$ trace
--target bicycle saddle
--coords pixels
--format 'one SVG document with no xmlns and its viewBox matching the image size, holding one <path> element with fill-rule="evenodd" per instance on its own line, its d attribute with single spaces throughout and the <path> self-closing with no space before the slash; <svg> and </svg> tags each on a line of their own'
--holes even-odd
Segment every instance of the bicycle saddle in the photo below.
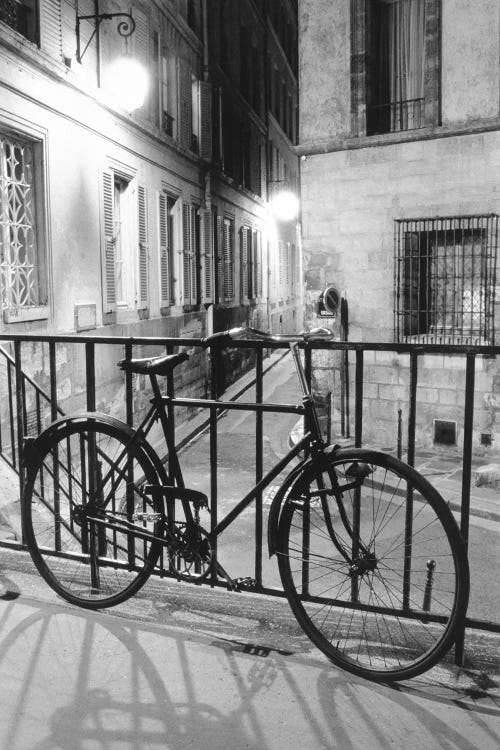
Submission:
<svg viewBox="0 0 500 750">
<path fill-rule="evenodd" d="M 189 355 L 184 352 L 156 357 L 129 359 L 123 359 L 117 363 L 118 367 L 125 372 L 140 374 L 146 374 L 167 375 L 172 372 L 177 365 L 189 359 Z"/>
</svg>

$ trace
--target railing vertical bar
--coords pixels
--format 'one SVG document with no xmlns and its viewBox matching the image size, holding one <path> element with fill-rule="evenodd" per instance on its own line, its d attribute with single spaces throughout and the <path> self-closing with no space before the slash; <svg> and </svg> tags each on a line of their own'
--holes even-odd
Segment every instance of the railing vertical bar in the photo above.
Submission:
<svg viewBox="0 0 500 750">
<path fill-rule="evenodd" d="M 49 344 L 49 369 L 50 391 L 50 404 L 51 420 L 53 421 L 57 419 L 58 415 L 57 392 L 57 378 L 56 359 L 55 342 L 51 341 Z"/>
<path fill-rule="evenodd" d="M 355 380 L 355 447 L 358 448 L 362 446 L 362 431 L 363 409 L 363 379 L 364 357 L 364 353 L 362 349 L 356 349 Z"/>
<path fill-rule="evenodd" d="M 468 547 L 469 535 L 470 505 L 470 494 L 472 470 L 473 427 L 474 409 L 475 367 L 475 354 L 469 352 L 466 356 L 466 371 L 464 417 L 464 424 L 462 488 L 461 501 L 461 511 L 460 530 L 466 545 Z M 457 632 L 455 643 L 455 664 L 463 665 L 464 657 L 465 623 L 462 623 Z"/>
<path fill-rule="evenodd" d="M 132 386 L 133 378 L 132 374 L 129 370 L 125 370 L 125 385 L 126 407 L 126 421 L 128 425 L 133 426 L 133 395 Z M 125 359 L 129 360 L 132 359 L 133 350 L 132 343 L 126 342 L 124 348 Z"/>
<path fill-rule="evenodd" d="M 17 456 L 19 476 L 19 481 L 20 497 L 22 497 L 24 488 L 24 474 L 22 464 L 23 438 L 23 426 L 24 422 L 22 390 L 20 386 L 22 379 L 21 352 L 21 341 L 17 340 L 14 342 L 15 364 L 16 388 L 17 429 Z M 15 442 L 13 440 L 13 450 Z"/>
<path fill-rule="evenodd" d="M 409 391 L 408 433 L 407 440 L 407 463 L 414 468 L 415 460 L 415 445 L 416 423 L 416 407 L 418 376 L 418 354 L 413 350 L 410 354 Z"/>
<path fill-rule="evenodd" d="M 262 490 L 256 495 L 255 514 L 255 532 L 256 536 L 255 551 L 255 579 L 257 587 L 262 587 L 262 543 L 263 521 L 263 501 Z M 263 475 L 263 412 L 257 410 L 256 415 L 256 466 L 255 470 L 256 484 L 260 481 Z M 263 397 L 263 349 L 259 347 L 256 351 L 256 390 L 255 395 L 256 403 L 262 403 Z"/>
<path fill-rule="evenodd" d="M 218 494 L 217 471 L 217 407 L 211 406 L 210 411 L 210 503 L 211 520 L 212 544 L 214 563 L 211 573 L 211 583 L 213 587 L 217 584 L 217 541 L 214 531 L 218 522 Z M 218 380 L 217 373 L 223 369 L 220 366 L 220 350 L 216 347 L 210 347 L 211 396 L 212 400 L 216 400 L 218 396 Z"/>
<path fill-rule="evenodd" d="M 310 347 L 306 345 L 304 349 L 304 370 L 308 389 L 311 391 L 312 383 L 312 352 Z M 308 432 L 312 428 L 308 421 L 307 415 L 304 415 L 304 433 Z"/>
<path fill-rule="evenodd" d="M 410 596 L 412 556 L 413 507 L 413 486 L 407 486 L 406 505 L 405 532 L 405 551 L 403 577 L 403 609 L 409 608 L 410 604 Z M 416 418 L 416 400 L 418 380 L 418 354 L 413 350 L 410 355 L 409 398 L 408 432 L 407 455 L 407 463 L 413 467 L 415 463 L 415 440 Z"/>
<path fill-rule="evenodd" d="M 361 447 L 362 441 L 363 399 L 363 381 L 364 359 L 364 352 L 360 349 L 356 349 L 355 382 L 355 448 Z M 360 519 L 361 491 L 359 485 L 354 490 L 353 509 L 353 529 L 351 551 L 353 559 L 357 559 L 359 547 Z M 359 583 L 357 577 L 353 576 L 351 580 L 351 602 L 357 602 L 359 597 Z"/>
<path fill-rule="evenodd" d="M 53 463 L 54 510 L 54 514 L 55 522 L 54 527 L 55 549 L 60 550 L 61 546 L 60 509 L 59 486 L 59 452 L 58 447 L 54 448 L 52 459 Z M 49 373 L 50 395 L 50 405 L 51 421 L 56 420 L 58 415 L 57 402 L 57 378 L 56 355 L 56 345 L 54 341 L 49 341 Z M 43 470 L 42 469 L 41 478 L 42 485 L 41 490 L 43 494 L 44 488 Z M 68 471 L 69 482 L 71 483 L 71 472 Z"/>
<path fill-rule="evenodd" d="M 95 345 L 92 343 L 85 343 L 85 350 L 86 374 L 86 386 L 87 408 L 88 411 L 95 411 L 96 398 L 95 377 Z"/>
<path fill-rule="evenodd" d="M 125 415 L 126 423 L 133 428 L 134 417 L 133 400 L 133 374 L 127 370 L 125 372 Z M 134 539 L 131 535 L 128 540 L 127 549 L 127 556 L 130 564 L 134 565 L 136 552 Z M 131 342 L 126 342 L 124 348 L 125 359 L 129 360 L 133 358 L 133 346 Z M 132 492 L 127 491 L 127 503 L 129 509 L 132 513 L 135 500 Z M 132 475 L 132 463 L 130 460 L 127 471 L 130 478 Z M 111 475 L 111 482 L 114 482 L 114 475 Z M 116 544 L 116 538 L 113 543 Z M 146 552 L 143 548 L 143 554 Z M 143 510 L 145 510 L 143 502 Z"/>
<path fill-rule="evenodd" d="M 14 411 L 13 407 L 14 403 L 13 397 L 12 378 L 12 364 L 8 362 L 7 368 L 9 411 L 10 436 L 12 456 L 12 465 L 15 470 L 17 466 L 16 458 L 15 435 L 15 430 Z"/>
</svg>

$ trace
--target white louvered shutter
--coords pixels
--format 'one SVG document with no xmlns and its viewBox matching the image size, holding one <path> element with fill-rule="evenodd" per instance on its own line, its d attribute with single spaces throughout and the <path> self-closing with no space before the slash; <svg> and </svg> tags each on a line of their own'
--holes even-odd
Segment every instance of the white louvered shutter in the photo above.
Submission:
<svg viewBox="0 0 500 750">
<path fill-rule="evenodd" d="M 144 309 L 148 307 L 149 291 L 148 266 L 149 260 L 148 227 L 147 190 L 143 185 L 139 185 L 138 188 L 138 285 L 138 298 L 137 305 L 138 309 Z"/>
<path fill-rule="evenodd" d="M 192 132 L 193 134 L 192 123 L 192 102 L 191 79 L 190 71 L 186 60 L 179 58 L 178 63 L 178 81 L 179 103 L 180 131 L 178 134 L 178 138 L 182 146 L 187 149 L 191 149 Z"/>
<path fill-rule="evenodd" d="M 191 298 L 191 288 L 190 269 L 191 265 L 190 260 L 190 254 L 191 250 L 190 245 L 191 236 L 190 225 L 190 206 L 186 204 L 183 204 L 182 211 L 182 254 L 183 264 L 183 300 L 184 304 L 190 304 Z"/>
<path fill-rule="evenodd" d="M 214 218 L 211 210 L 204 209 L 201 214 L 202 231 L 202 302 L 206 303 L 210 303 L 214 302 L 214 259 L 213 224 Z"/>
<path fill-rule="evenodd" d="M 170 294 L 171 285 L 169 255 L 169 239 L 168 200 L 166 194 L 160 193 L 158 197 L 159 225 L 160 270 L 160 307 L 166 307 L 171 303 Z"/>
<path fill-rule="evenodd" d="M 105 170 L 102 175 L 102 216 L 103 220 L 102 233 L 103 237 L 102 244 L 102 273 L 103 295 L 103 309 L 105 313 L 116 311 L 116 272 L 114 212 L 114 177 L 111 171 Z"/>
<path fill-rule="evenodd" d="M 240 255 L 241 271 L 241 289 L 242 301 L 247 301 L 249 289 L 248 286 L 248 228 L 243 226 L 240 230 L 240 247 L 241 251 Z"/>
<path fill-rule="evenodd" d="M 200 121 L 200 154 L 201 158 L 208 161 L 212 159 L 212 88 L 211 83 L 204 81 L 199 81 L 199 99 Z"/>
<path fill-rule="evenodd" d="M 60 0 L 43 0 L 40 4 L 40 47 L 50 55 L 60 61 L 62 58 L 62 27 L 61 4 Z"/>
</svg>

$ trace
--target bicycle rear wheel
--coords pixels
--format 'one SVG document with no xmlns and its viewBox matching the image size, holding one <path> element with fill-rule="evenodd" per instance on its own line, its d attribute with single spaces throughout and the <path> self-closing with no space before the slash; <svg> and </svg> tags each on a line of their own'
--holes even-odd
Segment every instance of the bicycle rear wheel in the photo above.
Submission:
<svg viewBox="0 0 500 750">
<path fill-rule="evenodd" d="M 418 675 L 433 666 L 451 646 L 457 626 L 465 616 L 468 599 L 469 575 L 465 546 L 451 512 L 437 491 L 412 468 L 390 456 L 370 450 L 335 450 L 327 460 L 321 458 L 302 473 L 290 489 L 280 519 L 277 551 L 282 582 L 290 604 L 305 633 L 336 665 L 361 676 L 375 680 L 402 680 Z"/>
<path fill-rule="evenodd" d="M 27 481 L 23 499 L 23 519 L 25 539 L 36 567 L 47 583 L 62 597 L 73 604 L 92 609 L 116 605 L 129 597 L 145 583 L 159 556 L 162 544 L 147 535 L 161 535 L 164 524 L 161 499 L 144 494 L 143 484 L 158 484 L 157 472 L 150 458 L 137 440 L 131 442 L 132 431 L 117 425 L 116 421 L 85 416 L 64 420 L 51 427 L 37 439 L 29 461 Z"/>
</svg>

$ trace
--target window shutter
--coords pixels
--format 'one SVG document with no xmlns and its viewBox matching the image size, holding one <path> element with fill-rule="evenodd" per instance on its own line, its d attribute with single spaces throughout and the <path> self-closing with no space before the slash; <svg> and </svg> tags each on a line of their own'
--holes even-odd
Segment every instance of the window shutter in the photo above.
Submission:
<svg viewBox="0 0 500 750">
<path fill-rule="evenodd" d="M 61 6 L 60 0 L 43 0 L 40 4 L 40 44 L 41 48 L 53 57 L 59 60 L 62 60 L 62 29 Z"/>
<path fill-rule="evenodd" d="M 182 212 L 182 237 L 183 243 L 182 247 L 183 267 L 183 300 L 184 304 L 190 304 L 190 240 L 191 236 L 190 229 L 190 206 L 183 203 Z"/>
<path fill-rule="evenodd" d="M 199 95 L 200 99 L 199 103 L 200 115 L 200 155 L 202 159 L 211 160 L 212 156 L 212 96 L 211 83 L 204 81 L 199 81 Z"/>
<path fill-rule="evenodd" d="M 133 16 L 135 23 L 135 29 L 132 36 L 133 52 L 134 55 L 149 73 L 150 69 L 149 65 L 150 61 L 149 46 L 149 24 L 147 16 L 135 7 L 133 11 Z M 148 111 L 149 97 L 146 97 L 142 110 Z"/>
<path fill-rule="evenodd" d="M 189 263 L 190 275 L 190 303 L 195 305 L 198 301 L 198 288 L 197 281 L 198 277 L 197 270 L 197 255 L 198 235 L 197 231 L 198 227 L 198 209 L 192 205 L 190 213 L 190 240 L 191 238 L 190 246 Z"/>
<path fill-rule="evenodd" d="M 191 147 L 192 129 L 192 109 L 191 78 L 189 68 L 187 62 L 182 59 L 178 59 L 178 78 L 179 82 L 178 89 L 179 93 L 180 121 L 180 132 L 178 135 L 181 145 L 188 149 Z"/>
<path fill-rule="evenodd" d="M 148 307 L 149 286 L 148 279 L 148 261 L 149 257 L 148 234 L 147 209 L 147 192 L 145 187 L 141 185 L 138 188 L 138 291 L 138 300 L 137 305 L 138 309 L 144 309 Z"/>
<path fill-rule="evenodd" d="M 248 227 L 242 227 L 240 231 L 241 263 L 241 289 L 242 301 L 248 301 Z"/>
<path fill-rule="evenodd" d="M 164 194 L 160 193 L 158 197 L 159 223 L 160 268 L 160 306 L 165 307 L 169 305 L 171 301 L 170 296 L 171 281 L 170 277 L 169 258 L 169 248 L 168 215 L 168 203 L 167 198 Z"/>
<path fill-rule="evenodd" d="M 213 218 L 211 210 L 204 209 L 201 214 L 202 224 L 202 299 L 203 303 L 210 303 L 214 301 L 214 274 L 213 241 Z"/>
<path fill-rule="evenodd" d="M 216 302 L 220 302 L 223 301 L 224 280 L 224 254 L 223 249 L 224 245 L 223 240 L 223 224 L 221 216 L 214 214 L 214 224 L 216 228 L 216 244 L 215 248 L 216 258 L 217 286 L 217 298 Z"/>
<path fill-rule="evenodd" d="M 262 296 L 262 235 L 260 229 L 255 232 L 254 244 L 255 250 L 255 290 L 257 298 Z"/>
<path fill-rule="evenodd" d="M 227 301 L 232 300 L 234 291 L 233 288 L 233 258 L 232 254 L 233 250 L 232 222 L 228 219 L 224 219 L 223 244 L 224 266 L 224 297 Z"/>
<path fill-rule="evenodd" d="M 102 272 L 103 280 L 103 311 L 106 313 L 112 312 L 116 310 L 116 276 L 114 221 L 114 179 L 112 171 L 104 171 L 102 177 L 103 245 Z"/>
</svg>

